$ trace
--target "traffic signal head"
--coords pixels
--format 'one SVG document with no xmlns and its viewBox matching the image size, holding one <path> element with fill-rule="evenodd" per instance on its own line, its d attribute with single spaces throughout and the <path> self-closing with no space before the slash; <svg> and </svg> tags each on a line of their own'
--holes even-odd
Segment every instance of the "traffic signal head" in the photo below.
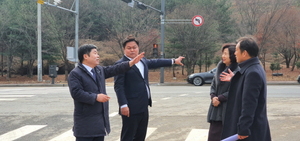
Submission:
<svg viewBox="0 0 300 141">
<path fill-rule="evenodd" d="M 158 57 L 158 44 L 153 44 L 153 57 L 156 57 L 154 58 Z"/>
<path fill-rule="evenodd" d="M 130 3 L 133 1 L 131 0 L 122 0 L 123 2 Z"/>
<path fill-rule="evenodd" d="M 137 2 L 137 7 L 142 10 L 146 10 L 147 8 L 143 3 L 139 2 Z"/>
</svg>

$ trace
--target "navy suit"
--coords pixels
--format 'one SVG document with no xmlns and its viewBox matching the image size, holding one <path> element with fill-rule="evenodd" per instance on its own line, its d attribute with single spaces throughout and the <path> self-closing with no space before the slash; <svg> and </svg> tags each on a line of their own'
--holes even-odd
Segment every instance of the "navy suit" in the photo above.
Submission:
<svg viewBox="0 0 300 141">
<path fill-rule="evenodd" d="M 75 68 L 70 72 L 68 79 L 69 90 L 74 101 L 74 122 L 73 131 L 75 137 L 97 137 L 104 136 L 110 133 L 110 128 L 108 108 L 109 103 L 104 101 L 104 103 L 96 101 L 97 95 L 98 93 L 106 94 L 105 83 L 105 79 L 116 75 L 124 72 L 130 69 L 129 62 L 125 62 L 117 65 L 107 67 L 99 66 L 99 65 L 94 68 L 97 77 L 95 81 L 90 73 L 81 63 Z"/>
<path fill-rule="evenodd" d="M 135 66 L 137 65 L 132 66 L 130 70 L 123 74 L 115 76 L 115 83 L 114 88 L 117 95 L 119 106 L 127 104 L 129 108 L 130 114 L 130 118 L 122 116 L 123 125 L 122 129 L 121 138 L 122 141 L 131 141 L 136 140 L 140 141 L 144 140 L 146 134 L 148 122 L 148 106 L 152 104 L 150 91 L 149 86 L 148 73 L 148 69 L 157 68 L 159 67 L 170 66 L 172 65 L 172 59 L 148 59 L 142 58 L 141 61 L 144 67 L 144 79 L 142 76 L 140 70 Z M 115 63 L 115 64 L 130 60 L 125 56 Z M 136 123 L 139 119 L 140 123 Z M 129 126 L 135 126 L 133 127 L 127 127 Z M 132 131 L 131 129 L 135 130 L 137 131 Z"/>
</svg>

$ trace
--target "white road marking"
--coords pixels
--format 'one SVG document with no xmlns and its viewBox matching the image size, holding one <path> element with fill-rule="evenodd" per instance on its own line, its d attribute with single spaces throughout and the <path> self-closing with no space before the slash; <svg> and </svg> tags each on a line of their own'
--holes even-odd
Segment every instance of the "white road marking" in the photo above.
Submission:
<svg viewBox="0 0 300 141">
<path fill-rule="evenodd" d="M 165 97 L 167 98 L 163 98 L 160 100 L 167 100 L 172 98 L 170 97 Z"/>
<path fill-rule="evenodd" d="M 119 112 L 114 112 L 110 114 L 109 113 L 109 117 L 113 117 L 119 114 L 117 113 Z"/>
<path fill-rule="evenodd" d="M 0 98 L 0 101 L 13 101 L 17 99 L 11 98 Z"/>
<path fill-rule="evenodd" d="M 194 92 L 197 93 L 203 94 L 201 93 L 208 93 L 206 92 Z"/>
<path fill-rule="evenodd" d="M 72 129 L 69 130 L 58 136 L 50 140 L 51 141 L 73 141 L 77 139 L 74 137 Z M 113 117 L 119 114 L 117 113 L 119 112 L 114 112 L 110 114 L 109 117 Z"/>
<path fill-rule="evenodd" d="M 18 91 L 22 91 L 24 89 L 12 89 L 8 88 L 6 89 L 1 89 L 0 91 L 3 92 L 7 92 Z"/>
<path fill-rule="evenodd" d="M 70 130 L 69 130 L 58 136 L 50 140 L 51 141 L 74 141 L 77 139 L 73 136 L 73 132 L 71 128 Z"/>
<path fill-rule="evenodd" d="M 187 96 L 189 94 L 180 94 L 182 95 L 178 95 L 181 96 Z"/>
<path fill-rule="evenodd" d="M 192 129 L 185 141 L 207 141 L 208 133 L 208 129 Z"/>
<path fill-rule="evenodd" d="M 146 137 L 147 138 L 158 128 L 147 128 L 147 132 Z"/>
<path fill-rule="evenodd" d="M 2 95 L 1 93 L 0 97 L 2 98 L 13 97 L 21 97 L 19 98 L 24 97 L 33 97 L 35 95 Z"/>
<path fill-rule="evenodd" d="M 0 136 L 0 140 L 2 141 L 15 140 L 21 137 L 31 133 L 47 126 L 48 125 L 28 125 L 21 127 L 12 131 L 6 133 Z"/>
<path fill-rule="evenodd" d="M 146 139 L 158 128 L 152 128 L 148 127 L 149 128 L 147 128 Z M 115 141 L 120 141 L 120 138 L 117 140 Z"/>
</svg>

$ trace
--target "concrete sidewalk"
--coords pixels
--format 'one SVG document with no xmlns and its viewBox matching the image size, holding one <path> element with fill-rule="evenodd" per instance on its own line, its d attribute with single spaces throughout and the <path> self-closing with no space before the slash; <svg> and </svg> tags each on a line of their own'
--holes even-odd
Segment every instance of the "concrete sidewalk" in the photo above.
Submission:
<svg viewBox="0 0 300 141">
<path fill-rule="evenodd" d="M 66 83 L 58 83 L 54 84 L 46 83 L 30 83 L 28 84 L 0 84 L 0 87 L 68 87 L 68 84 Z M 190 84 L 186 82 L 167 82 L 163 83 L 153 82 L 148 82 L 153 86 L 195 86 L 191 84 Z M 297 81 L 269 81 L 268 80 L 267 85 L 300 85 Z M 108 82 L 110 83 L 106 83 L 106 86 L 112 86 L 115 84 L 112 82 Z M 210 86 L 210 84 L 205 84 L 202 86 Z"/>
</svg>

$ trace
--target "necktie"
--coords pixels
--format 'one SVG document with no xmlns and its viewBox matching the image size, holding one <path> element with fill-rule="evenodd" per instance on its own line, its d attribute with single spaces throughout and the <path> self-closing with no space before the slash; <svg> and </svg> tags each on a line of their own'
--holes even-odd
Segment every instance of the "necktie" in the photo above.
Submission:
<svg viewBox="0 0 300 141">
<path fill-rule="evenodd" d="M 94 74 L 92 75 L 94 80 L 96 81 L 96 73 L 94 69 L 93 69 L 90 71 Z"/>
</svg>

